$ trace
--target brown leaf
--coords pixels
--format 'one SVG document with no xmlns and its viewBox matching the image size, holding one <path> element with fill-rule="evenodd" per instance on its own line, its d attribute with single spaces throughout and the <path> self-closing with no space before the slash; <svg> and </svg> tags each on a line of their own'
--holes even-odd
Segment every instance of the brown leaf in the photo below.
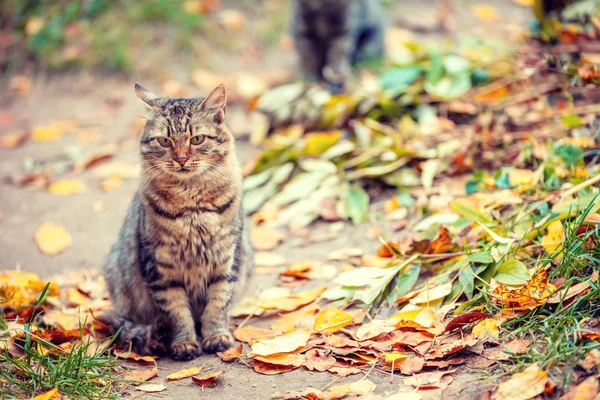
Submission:
<svg viewBox="0 0 600 400">
<path fill-rule="evenodd" d="M 156 365 L 151 369 L 139 369 L 128 371 L 122 375 L 124 380 L 129 380 L 138 382 L 142 382 L 147 381 L 157 376 L 158 376 L 158 369 Z"/>
<path fill-rule="evenodd" d="M 200 373 L 202 369 L 202 367 L 191 367 L 193 368 L 189 368 L 181 370 L 171 374 L 166 377 L 167 381 L 174 381 L 183 379 L 191 377 Z"/>
<path fill-rule="evenodd" d="M 429 245 L 426 251 L 427 254 L 439 254 L 448 252 L 452 247 L 452 242 L 451 244 L 452 239 L 450 236 L 448 229 L 444 227 L 441 227 L 437 236 Z"/>
<path fill-rule="evenodd" d="M 404 375 L 412 375 L 422 370 L 424 366 L 425 361 L 423 358 L 416 356 L 410 356 L 398 359 L 393 361 L 394 362 L 387 365 L 393 365 L 394 370 L 398 370 Z"/>
<path fill-rule="evenodd" d="M 590 376 L 581 383 L 575 386 L 570 388 L 568 392 L 559 399 L 561 400 L 593 400 L 599 392 L 599 384 L 597 376 Z"/>
<path fill-rule="evenodd" d="M 516 354 L 522 354 L 526 352 L 527 348 L 532 342 L 527 340 L 518 338 L 514 338 L 503 344 L 497 347 L 484 350 L 483 356 L 491 360 L 506 360 L 511 357 L 511 353 Z"/>
<path fill-rule="evenodd" d="M 218 352 L 216 353 L 218 357 L 222 360 L 226 362 L 232 361 L 238 359 L 242 356 L 243 350 L 243 344 L 241 344 L 236 348 L 233 347 L 223 352 Z"/>
<path fill-rule="evenodd" d="M 491 316 L 487 313 L 473 312 L 467 312 L 469 313 L 464 313 L 454 318 L 446 325 L 445 332 L 449 332 L 454 330 L 460 328 L 482 319 Z"/>
<path fill-rule="evenodd" d="M 404 385 L 405 384 L 410 385 L 417 388 L 421 390 L 428 389 L 443 388 L 444 384 L 442 380 L 444 376 L 449 374 L 455 370 L 448 370 L 450 371 L 432 372 L 428 372 L 415 375 L 408 377 L 404 377 L 402 381 Z"/>
<path fill-rule="evenodd" d="M 135 361 L 139 361 L 151 363 L 155 362 L 155 359 L 159 357 L 155 356 L 142 356 L 132 351 L 118 350 L 114 350 L 113 353 L 116 357 L 124 359 L 130 359 Z"/>
<path fill-rule="evenodd" d="M 203 387 L 209 386 L 210 385 L 221 375 L 226 371 L 218 371 L 200 376 L 192 376 L 192 379 L 193 383 L 197 384 Z"/>
<path fill-rule="evenodd" d="M 246 326 L 238 328 L 233 331 L 233 335 L 235 339 L 241 342 L 251 344 L 259 340 L 272 338 L 277 336 L 280 332 L 269 329 L 258 328 L 253 326 Z"/>
<path fill-rule="evenodd" d="M 279 246 L 279 245 L 284 239 L 284 235 L 280 232 L 276 230 L 264 227 L 256 227 L 251 230 L 251 239 L 254 249 L 258 251 L 266 251 L 271 250 Z"/>
<path fill-rule="evenodd" d="M 307 360 L 304 366 L 311 371 L 315 370 L 321 372 L 323 372 L 336 365 L 336 360 L 331 356 L 327 355 L 323 352 L 316 349 L 312 349 L 307 352 L 306 355 Z"/>
<path fill-rule="evenodd" d="M 585 358 L 579 365 L 582 368 L 589 371 L 593 370 L 594 368 L 599 369 L 600 367 L 600 350 L 596 349 L 592 349 L 587 355 Z"/>
<path fill-rule="evenodd" d="M 328 371 L 342 377 L 346 377 L 347 376 L 361 373 L 362 370 L 358 368 L 349 366 L 342 366 L 338 364 L 334 365 L 336 366 L 330 367 Z"/>
</svg>

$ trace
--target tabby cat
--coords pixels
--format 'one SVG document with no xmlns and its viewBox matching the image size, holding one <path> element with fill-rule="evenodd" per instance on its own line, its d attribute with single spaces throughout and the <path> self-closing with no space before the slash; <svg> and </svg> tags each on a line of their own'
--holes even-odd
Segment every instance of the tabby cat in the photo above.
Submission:
<svg viewBox="0 0 600 400">
<path fill-rule="evenodd" d="M 140 139 L 142 174 L 139 190 L 134 198 L 116 244 L 112 248 L 105 265 L 105 274 L 114 310 L 98 318 L 115 331 L 122 328 L 118 341 L 141 355 L 167 349 L 174 360 L 191 360 L 203 352 L 223 351 L 234 343 L 228 327 L 228 312 L 232 300 L 242 292 L 253 267 L 253 254 L 242 208 L 242 174 L 235 152 L 234 138 L 224 123 L 226 108 L 226 90 L 222 84 L 206 98 L 160 98 L 136 84 L 136 94 L 148 108 L 149 116 Z"/>
<path fill-rule="evenodd" d="M 292 12 L 292 28 L 298 54 L 303 72 L 306 77 L 326 82 L 333 87 L 342 88 L 351 74 L 351 66 L 358 62 L 382 57 L 384 53 L 384 34 L 385 28 L 383 7 L 379 0 L 294 0 L 294 8 Z"/>
</svg>

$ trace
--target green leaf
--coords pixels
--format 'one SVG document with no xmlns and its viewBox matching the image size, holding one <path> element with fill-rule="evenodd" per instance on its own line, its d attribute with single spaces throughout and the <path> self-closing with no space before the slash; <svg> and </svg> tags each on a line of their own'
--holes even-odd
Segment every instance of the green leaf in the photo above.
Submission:
<svg viewBox="0 0 600 400">
<path fill-rule="evenodd" d="M 400 90 L 404 89 L 418 78 L 421 74 L 421 68 L 417 66 L 409 66 L 405 67 L 399 67 L 393 68 L 383 73 L 380 79 L 380 83 L 382 88 L 386 90 L 392 89 L 396 90 Z"/>
<path fill-rule="evenodd" d="M 410 267 L 409 267 L 404 271 L 399 274 L 397 278 L 397 283 L 390 296 L 388 300 L 389 304 L 394 304 L 399 298 L 410 291 L 413 287 L 417 281 L 420 273 L 420 265 L 415 265 Z"/>
<path fill-rule="evenodd" d="M 443 69 L 442 56 L 441 52 L 437 51 L 431 53 L 429 58 L 431 64 L 426 76 L 426 81 L 433 85 L 437 84 L 442 77 L 444 72 Z"/>
<path fill-rule="evenodd" d="M 455 213 L 471 221 L 479 221 L 488 224 L 493 224 L 492 218 L 488 215 L 483 213 L 479 210 L 475 208 L 467 201 L 460 199 L 456 199 L 450 202 L 450 209 Z"/>
<path fill-rule="evenodd" d="M 556 155 L 560 157 L 565 163 L 569 167 L 575 167 L 578 163 L 583 161 L 583 152 L 581 148 L 571 145 L 560 145 L 556 150 Z"/>
<path fill-rule="evenodd" d="M 497 242 L 503 244 L 509 245 L 513 243 L 515 239 L 505 238 L 500 236 L 488 228 L 483 224 L 481 222 L 477 221 L 478 224 Z"/>
<path fill-rule="evenodd" d="M 495 279 L 500 283 L 510 285 L 524 285 L 531 277 L 531 276 L 527 268 L 522 262 L 512 259 L 514 260 L 508 260 L 502 263 L 498 268 L 496 272 Z"/>
<path fill-rule="evenodd" d="M 579 116 L 572 114 L 570 115 L 564 115 L 561 119 L 562 124 L 567 128 L 571 129 L 579 127 L 583 125 L 583 122 Z"/>
<path fill-rule="evenodd" d="M 369 204 L 370 200 L 367 192 L 363 190 L 360 186 L 355 185 L 351 185 L 348 189 L 346 196 L 345 203 L 346 209 L 346 213 L 352 220 L 354 224 L 357 224 L 364 221 L 368 213 Z"/>
<path fill-rule="evenodd" d="M 448 54 L 450 55 L 445 56 L 443 61 L 443 65 L 446 72 L 451 75 L 458 75 L 471 72 L 471 63 L 466 59 L 462 57 L 452 54 Z"/>
<path fill-rule="evenodd" d="M 472 300 L 473 296 L 474 288 L 474 278 L 472 269 L 470 265 L 458 272 L 458 280 L 461 284 L 461 288 L 468 300 Z"/>
</svg>

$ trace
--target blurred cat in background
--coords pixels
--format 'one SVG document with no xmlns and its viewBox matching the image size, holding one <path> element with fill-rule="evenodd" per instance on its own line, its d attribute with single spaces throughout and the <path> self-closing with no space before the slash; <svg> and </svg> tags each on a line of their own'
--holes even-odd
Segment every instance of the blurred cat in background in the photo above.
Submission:
<svg viewBox="0 0 600 400">
<path fill-rule="evenodd" d="M 359 62 L 380 58 L 384 55 L 384 40 L 385 22 L 383 6 L 379 0 L 294 0 L 294 7 L 292 15 L 292 29 L 301 66 L 302 72 L 306 78 L 329 84 L 332 91 L 338 92 L 342 90 L 351 75 L 351 66 Z"/>
</svg>

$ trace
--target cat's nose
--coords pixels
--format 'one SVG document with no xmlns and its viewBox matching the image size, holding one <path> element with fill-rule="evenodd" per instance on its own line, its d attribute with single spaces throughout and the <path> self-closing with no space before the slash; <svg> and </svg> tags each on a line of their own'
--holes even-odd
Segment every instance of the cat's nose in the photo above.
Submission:
<svg viewBox="0 0 600 400">
<path fill-rule="evenodd" d="M 184 156 L 179 156 L 174 158 L 174 159 L 182 168 L 188 160 L 188 158 Z"/>
</svg>

